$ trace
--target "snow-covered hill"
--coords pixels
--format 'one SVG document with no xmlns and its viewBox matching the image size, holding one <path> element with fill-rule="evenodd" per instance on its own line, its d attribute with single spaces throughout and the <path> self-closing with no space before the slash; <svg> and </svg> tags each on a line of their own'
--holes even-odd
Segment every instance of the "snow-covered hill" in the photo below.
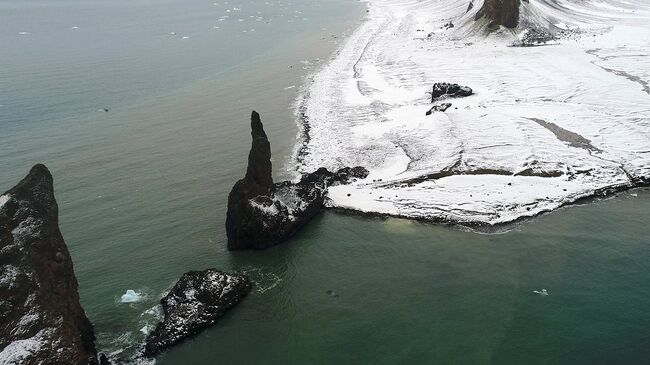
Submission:
<svg viewBox="0 0 650 365">
<path fill-rule="evenodd" d="M 522 0 L 516 28 L 495 27 L 486 17 L 476 18 L 484 2 L 475 0 L 469 12 L 468 0 L 370 0 L 368 20 L 353 34 L 330 62 L 314 76 L 297 109 L 307 137 L 295 152 L 299 172 L 309 172 L 321 167 L 365 166 L 372 172 L 368 178 L 351 185 L 330 188 L 331 206 L 367 212 L 438 221 L 497 224 L 548 211 L 586 196 L 614 191 L 647 182 L 650 176 L 650 4 L 637 0 Z M 424 113 L 431 108 L 431 86 L 437 82 L 453 82 L 473 88 L 474 96 L 441 100 L 453 104 L 446 112 Z M 557 39 L 544 45 L 532 47 L 513 47 L 532 29 L 543 29 Z"/>
</svg>

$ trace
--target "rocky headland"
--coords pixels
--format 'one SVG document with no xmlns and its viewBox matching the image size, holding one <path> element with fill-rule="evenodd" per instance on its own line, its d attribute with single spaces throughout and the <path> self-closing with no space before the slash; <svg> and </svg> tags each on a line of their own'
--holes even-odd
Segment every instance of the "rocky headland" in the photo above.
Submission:
<svg viewBox="0 0 650 365">
<path fill-rule="evenodd" d="M 0 364 L 51 364 L 82 365 L 98 363 L 93 326 L 86 316 L 79 302 L 78 285 L 74 272 L 72 260 L 58 226 L 58 207 L 54 196 L 52 175 L 44 165 L 38 164 L 33 167 L 25 178 L 13 188 L 0 196 Z"/>
<path fill-rule="evenodd" d="M 478 11 L 475 16 L 475 20 L 486 19 L 488 22 L 488 27 L 493 29 L 502 26 L 508 28 L 515 28 L 519 25 L 520 9 L 520 0 L 485 0 L 482 7 Z M 470 7 L 467 11 L 471 10 L 472 2 L 470 2 Z"/>
<path fill-rule="evenodd" d="M 191 271 L 184 274 L 165 297 L 161 299 L 161 303 L 165 317 L 147 337 L 144 355 L 150 357 L 155 356 L 164 350 L 183 341 L 215 323 L 221 317 L 231 308 L 238 304 L 250 291 L 252 287 L 251 281 L 245 275 L 229 274 L 213 269 L 209 269 L 202 271 Z"/>
<path fill-rule="evenodd" d="M 254 249 L 264 249 L 280 243 L 293 235 L 312 218 L 323 209 L 328 186 L 346 184 L 367 177 L 369 171 L 362 167 L 345 167 L 333 173 L 322 167 L 312 173 L 304 174 L 298 182 L 285 181 L 278 183 L 273 183 L 270 145 L 258 113 L 253 111 L 251 116 L 252 144 L 248 159 L 246 176 L 235 184 L 228 197 L 228 209 L 226 221 L 226 228 L 229 250 Z"/>
</svg>

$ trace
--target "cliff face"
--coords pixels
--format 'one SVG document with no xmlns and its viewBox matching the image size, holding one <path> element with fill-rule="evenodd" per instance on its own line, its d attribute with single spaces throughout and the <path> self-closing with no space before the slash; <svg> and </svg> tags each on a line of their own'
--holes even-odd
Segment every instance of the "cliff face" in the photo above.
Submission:
<svg viewBox="0 0 650 365">
<path fill-rule="evenodd" d="M 322 168 L 310 174 L 304 175 L 300 181 L 273 183 L 270 146 L 258 113 L 253 111 L 251 118 L 252 142 L 246 175 L 235 184 L 228 197 L 228 208 L 226 220 L 226 228 L 229 250 L 254 249 L 264 249 L 284 241 L 294 234 L 322 209 L 328 186 L 347 183 L 357 178 L 365 178 L 369 173 L 364 167 L 344 168 L 334 173 Z"/>
<path fill-rule="evenodd" d="M 16 186 L 0 196 L 0 364 L 97 364 L 94 331 L 79 302 L 78 287 L 71 258 L 58 227 L 58 207 L 54 197 L 52 176 L 45 166 L 40 164 L 33 167 L 27 176 Z"/>
<path fill-rule="evenodd" d="M 477 11 L 475 18 L 477 20 L 484 18 L 489 19 L 489 28 L 494 28 L 499 26 L 503 26 L 507 28 L 516 28 L 519 22 L 519 12 L 520 0 L 485 0 L 482 7 Z"/>
</svg>

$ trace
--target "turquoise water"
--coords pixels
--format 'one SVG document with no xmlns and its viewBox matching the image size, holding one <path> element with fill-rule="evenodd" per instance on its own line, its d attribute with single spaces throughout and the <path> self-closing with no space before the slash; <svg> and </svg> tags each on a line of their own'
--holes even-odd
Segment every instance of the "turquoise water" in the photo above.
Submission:
<svg viewBox="0 0 650 365">
<path fill-rule="evenodd" d="M 401 363 L 588 364 L 609 363 L 644 364 L 650 357 L 650 286 L 650 226 L 650 189 L 640 189 L 605 200 L 566 209 L 517 225 L 505 233 L 489 235 L 395 219 L 372 219 L 325 212 L 290 242 L 267 251 L 229 253 L 225 248 L 225 201 L 232 184 L 243 175 L 250 141 L 248 118 L 251 109 L 260 111 L 272 144 L 276 179 L 287 177 L 297 131 L 292 106 L 304 78 L 320 66 L 363 17 L 364 5 L 355 1 L 335 0 L 267 1 L 151 1 L 4 1 L 0 6 L 0 191 L 14 185 L 34 163 L 45 162 L 54 173 L 61 228 L 74 259 L 83 307 L 95 325 L 100 349 L 128 362 L 145 336 L 139 329 L 155 323 L 153 309 L 161 295 L 185 271 L 210 267 L 248 273 L 257 284 L 253 293 L 219 323 L 192 340 L 160 356 L 157 364 L 394 364 Z M 129 288 L 145 294 L 143 302 L 129 305 L 119 304 L 119 297 Z M 548 297 L 532 293 L 546 287 Z"/>
</svg>

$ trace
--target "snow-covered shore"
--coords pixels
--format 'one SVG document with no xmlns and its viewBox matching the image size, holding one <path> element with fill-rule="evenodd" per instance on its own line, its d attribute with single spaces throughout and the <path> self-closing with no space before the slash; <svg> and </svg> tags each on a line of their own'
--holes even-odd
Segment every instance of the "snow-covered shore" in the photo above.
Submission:
<svg viewBox="0 0 650 365">
<path fill-rule="evenodd" d="M 424 1 L 370 0 L 368 17 L 328 64 L 315 75 L 298 108 L 308 136 L 295 153 L 299 172 L 310 172 L 322 166 L 332 170 L 345 166 L 364 166 L 370 170 L 369 177 L 350 185 L 329 188 L 331 207 L 436 221 L 482 224 L 505 223 L 554 209 L 587 196 L 633 186 L 650 180 L 650 5 L 638 0 L 530 0 L 521 7 L 520 25 L 533 24 L 564 31 L 560 40 L 539 47 L 511 47 L 524 28 L 500 31 L 486 36 L 484 23 L 473 18 L 482 1 L 476 1 L 468 13 L 468 0 L 430 0 Z M 427 116 L 433 83 L 452 82 L 471 87 L 476 95 L 445 100 L 453 104 L 450 109 Z M 454 28 L 443 27 L 452 20 Z"/>
</svg>

